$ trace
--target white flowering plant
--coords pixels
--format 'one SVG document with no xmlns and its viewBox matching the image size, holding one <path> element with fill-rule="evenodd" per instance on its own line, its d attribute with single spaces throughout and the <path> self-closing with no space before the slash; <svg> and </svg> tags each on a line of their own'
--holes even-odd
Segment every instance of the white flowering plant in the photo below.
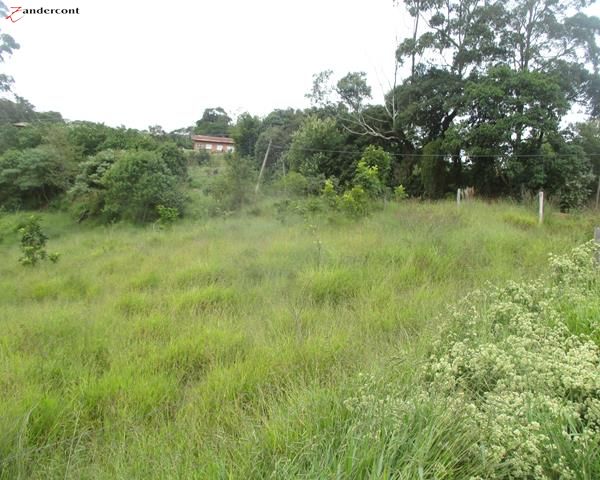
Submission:
<svg viewBox="0 0 600 480">
<path fill-rule="evenodd" d="M 551 276 L 527 283 L 511 283 L 501 288 L 489 286 L 470 295 L 453 309 L 427 359 L 408 380 L 367 378 L 345 405 L 357 419 L 351 430 L 353 438 L 363 437 L 387 451 L 393 446 L 395 457 L 387 454 L 386 461 L 395 465 L 397 478 L 600 479 L 600 270 L 596 258 L 597 246 L 592 241 L 575 249 L 568 255 L 550 257 Z"/>
</svg>

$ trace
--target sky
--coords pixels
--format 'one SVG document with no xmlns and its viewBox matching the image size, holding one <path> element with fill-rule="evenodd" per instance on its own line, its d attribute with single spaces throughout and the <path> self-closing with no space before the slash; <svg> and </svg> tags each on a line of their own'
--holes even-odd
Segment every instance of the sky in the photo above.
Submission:
<svg viewBox="0 0 600 480">
<path fill-rule="evenodd" d="M 142 129 L 159 124 L 167 131 L 194 124 L 206 108 L 221 106 L 233 117 L 245 111 L 262 116 L 277 108 L 303 108 L 310 105 L 304 96 L 311 88 L 313 74 L 331 68 L 338 79 L 349 71 L 366 71 L 375 101 L 380 101 L 393 80 L 395 44 L 410 30 L 411 22 L 402 7 L 394 6 L 392 0 L 312 0 L 292 1 L 252 0 L 187 1 L 43 0 L 5 0 L 7 6 L 19 5 L 25 8 L 79 8 L 79 15 L 29 15 L 14 23 L 2 17 L 0 30 L 12 35 L 21 47 L 1 68 L 15 79 L 14 92 L 30 101 L 38 111 L 60 111 L 68 120 L 87 120 Z"/>
<path fill-rule="evenodd" d="M 87 120 L 142 129 L 159 124 L 167 131 L 191 125 L 202 116 L 204 109 L 221 106 L 233 117 L 245 111 L 262 116 L 277 108 L 302 108 L 310 106 L 305 96 L 312 86 L 313 74 L 331 68 L 337 79 L 350 71 L 364 71 L 372 88 L 374 102 L 381 102 L 393 79 L 395 47 L 400 40 L 411 33 L 412 20 L 401 6 L 394 6 L 393 0 L 251 0 L 222 0 L 214 1 L 172 0 L 168 2 L 153 0 L 4 0 L 8 7 L 18 5 L 24 8 L 79 8 L 79 15 L 28 15 L 15 23 L 0 17 L 0 31 L 11 34 L 21 46 L 0 70 L 15 77 L 14 92 L 30 101 L 38 111 L 59 111 L 68 120 Z M 588 14 L 600 15 L 600 4 L 587 9 Z"/>
</svg>

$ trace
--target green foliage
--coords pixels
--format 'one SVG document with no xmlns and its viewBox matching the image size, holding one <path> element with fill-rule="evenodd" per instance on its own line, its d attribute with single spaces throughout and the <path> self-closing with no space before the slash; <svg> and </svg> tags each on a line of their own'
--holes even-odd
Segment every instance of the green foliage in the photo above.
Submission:
<svg viewBox="0 0 600 480">
<path fill-rule="evenodd" d="M 339 198 L 336 191 L 334 183 L 331 179 L 327 179 L 324 184 L 322 191 L 322 196 L 323 198 L 330 208 L 336 209 L 339 205 Z"/>
<path fill-rule="evenodd" d="M 362 159 L 358 162 L 353 182 L 355 185 L 360 187 L 369 197 L 374 198 L 382 196 L 384 192 L 384 188 L 380 176 L 379 169 L 377 165 L 370 166 Z"/>
<path fill-rule="evenodd" d="M 156 210 L 159 217 L 157 221 L 161 228 L 170 228 L 176 221 L 179 218 L 180 214 L 179 210 L 176 208 L 166 207 L 163 205 L 157 205 Z"/>
<path fill-rule="evenodd" d="M 346 191 L 345 191 L 341 197 L 339 204 L 341 209 L 350 216 L 355 217 L 359 217 L 367 215 L 369 212 L 369 196 L 361 186 L 357 185 Z"/>
<path fill-rule="evenodd" d="M 47 254 L 45 248 L 48 237 L 42 232 L 39 218 L 35 216 L 31 216 L 19 227 L 19 232 L 21 236 L 20 244 L 22 253 L 22 257 L 19 258 L 19 262 L 25 266 L 35 266 L 41 260 L 47 259 L 54 263 L 58 261 L 59 257 L 58 253 Z"/>
<path fill-rule="evenodd" d="M 173 175 L 178 177 L 183 180 L 187 179 L 187 160 L 181 148 L 172 142 L 162 143 L 158 148 L 157 151 Z"/>
<path fill-rule="evenodd" d="M 194 129 L 194 133 L 208 135 L 228 135 L 230 129 L 231 119 L 223 108 L 218 107 L 216 108 L 208 108 L 204 110 L 202 118 L 196 122 L 196 126 Z"/>
<path fill-rule="evenodd" d="M 286 172 L 286 175 L 279 178 L 275 181 L 274 186 L 280 193 L 298 197 L 305 196 L 311 191 L 310 184 L 310 180 L 300 173 L 294 171 Z"/>
<path fill-rule="evenodd" d="M 423 147 L 423 155 L 421 161 L 421 177 L 424 189 L 425 195 L 434 199 L 443 197 L 446 187 L 446 165 L 444 160 L 444 156 L 441 150 L 441 140 L 434 140 Z"/>
<path fill-rule="evenodd" d="M 68 192 L 67 197 L 71 204 L 70 209 L 80 221 L 87 217 L 96 217 L 102 214 L 104 206 L 106 188 L 104 184 L 104 177 L 122 153 L 112 150 L 102 150 L 79 165 L 79 172 L 75 179 L 74 183 Z"/>
<path fill-rule="evenodd" d="M 259 176 L 254 163 L 251 158 L 238 157 L 237 155 L 225 155 L 226 166 L 224 174 L 217 176 L 211 183 L 208 188 L 209 193 L 219 202 L 222 211 L 232 211 L 240 209 L 244 205 L 249 203 L 254 193 L 255 179 Z"/>
<path fill-rule="evenodd" d="M 186 150 L 184 153 L 187 159 L 188 166 L 197 165 L 203 165 L 209 162 L 211 155 L 209 152 L 203 149 Z"/>
<path fill-rule="evenodd" d="M 255 154 L 255 145 L 261 132 L 261 122 L 259 118 L 248 113 L 249 112 L 243 112 L 238 118 L 235 125 L 232 129 L 231 135 L 235 142 L 237 153 L 243 157 L 253 157 Z"/>
<path fill-rule="evenodd" d="M 40 145 L 42 146 L 21 151 L 11 150 L 0 157 L 0 203 L 17 200 L 19 202 L 32 207 L 39 207 L 45 205 L 58 195 L 65 192 L 69 188 L 74 176 L 75 166 L 55 148 L 49 145 Z"/>
<path fill-rule="evenodd" d="M 123 219 L 141 222 L 155 220 L 157 213 L 155 208 L 159 205 L 181 211 L 183 206 L 183 198 L 179 186 L 179 180 L 173 173 L 169 166 L 158 153 L 140 150 L 125 152 L 114 164 L 103 177 L 103 183 L 106 189 L 103 212 L 111 219 Z"/>
<path fill-rule="evenodd" d="M 374 145 L 370 145 L 365 148 L 361 160 L 369 167 L 377 167 L 379 178 L 384 186 L 388 184 L 390 178 L 392 159 L 391 155 L 382 148 Z"/>
<path fill-rule="evenodd" d="M 403 185 L 401 184 L 397 186 L 396 186 L 394 190 L 394 199 L 397 201 L 402 201 L 408 198 L 408 195 Z"/>
<path fill-rule="evenodd" d="M 338 130 L 336 123 L 332 118 L 321 119 L 315 116 L 306 119 L 300 128 L 293 136 L 292 142 L 286 157 L 290 169 L 297 170 L 307 176 L 315 176 L 321 174 L 327 177 L 337 177 L 343 182 L 350 181 L 353 176 L 353 160 L 351 156 L 343 152 L 349 148 L 345 144 L 345 138 L 342 132 Z"/>
</svg>

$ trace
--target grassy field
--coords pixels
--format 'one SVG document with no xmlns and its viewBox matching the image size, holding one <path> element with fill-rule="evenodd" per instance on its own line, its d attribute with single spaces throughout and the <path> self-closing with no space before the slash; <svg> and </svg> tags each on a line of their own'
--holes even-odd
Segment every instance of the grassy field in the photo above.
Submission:
<svg viewBox="0 0 600 480">
<path fill-rule="evenodd" d="M 563 253 L 590 239 L 597 219 L 591 214 L 563 215 L 550 211 L 544 226 L 538 226 L 534 210 L 507 203 L 465 203 L 459 211 L 453 202 L 421 203 L 411 201 L 389 206 L 362 220 L 319 217 L 307 220 L 293 214 L 278 220 L 271 205 L 225 218 L 202 221 L 184 220 L 167 231 L 123 225 L 100 227 L 77 225 L 61 213 L 45 213 L 41 222 L 49 237 L 48 250 L 62 253 L 60 262 L 27 269 L 18 264 L 18 236 L 14 231 L 19 215 L 0 216 L 0 478 L 363 478 L 368 470 L 373 478 L 394 478 L 383 456 L 380 468 L 351 464 L 362 457 L 350 449 L 347 429 L 342 436 L 334 432 L 354 414 L 346 401 L 354 397 L 363 377 L 391 368 L 409 378 L 416 366 L 401 359 L 423 356 L 449 308 L 474 288 L 534 278 L 548 271 L 548 253 Z M 417 468 L 404 478 L 430 478 Z"/>
</svg>

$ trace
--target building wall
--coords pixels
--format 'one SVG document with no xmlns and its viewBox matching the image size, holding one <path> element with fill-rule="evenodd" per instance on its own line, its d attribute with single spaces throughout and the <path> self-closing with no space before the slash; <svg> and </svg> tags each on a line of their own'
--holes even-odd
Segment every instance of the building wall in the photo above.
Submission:
<svg viewBox="0 0 600 480">
<path fill-rule="evenodd" d="M 194 150 L 206 150 L 212 153 L 231 152 L 235 151 L 235 147 L 232 145 L 227 143 L 209 142 L 194 141 L 194 145 L 193 146 Z"/>
</svg>

